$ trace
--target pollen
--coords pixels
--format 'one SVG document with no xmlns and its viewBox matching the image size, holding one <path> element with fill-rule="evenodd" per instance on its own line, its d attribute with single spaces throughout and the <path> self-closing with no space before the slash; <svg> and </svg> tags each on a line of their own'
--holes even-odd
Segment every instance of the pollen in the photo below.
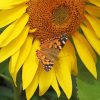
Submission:
<svg viewBox="0 0 100 100">
<path fill-rule="evenodd" d="M 62 34 L 67 33 L 69 35 L 73 34 L 78 28 L 83 20 L 84 16 L 84 1 L 82 0 L 30 0 L 28 4 L 29 4 L 29 6 L 27 10 L 27 12 L 30 16 L 29 20 L 29 24 L 31 28 L 31 30 L 35 28 L 36 29 L 38 30 L 34 33 L 30 33 L 32 34 L 37 38 L 42 39 L 51 38 L 55 36 L 60 36 Z"/>
</svg>

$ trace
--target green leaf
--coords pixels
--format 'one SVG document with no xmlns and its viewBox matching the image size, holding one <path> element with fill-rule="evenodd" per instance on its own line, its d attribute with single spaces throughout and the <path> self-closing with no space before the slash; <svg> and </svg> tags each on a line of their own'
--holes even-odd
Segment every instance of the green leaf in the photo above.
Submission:
<svg viewBox="0 0 100 100">
<path fill-rule="evenodd" d="M 100 57 L 98 57 L 97 60 L 97 65 L 98 79 L 97 80 L 93 78 L 95 77 L 92 77 L 92 76 L 87 70 L 80 60 L 78 61 L 79 65 L 78 64 L 79 68 L 79 74 L 77 78 L 77 84 L 78 92 L 78 96 L 79 100 L 100 100 Z"/>
</svg>

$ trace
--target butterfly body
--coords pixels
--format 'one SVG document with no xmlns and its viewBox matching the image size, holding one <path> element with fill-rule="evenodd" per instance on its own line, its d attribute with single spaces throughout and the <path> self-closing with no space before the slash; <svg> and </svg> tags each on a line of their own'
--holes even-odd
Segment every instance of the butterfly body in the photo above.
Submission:
<svg viewBox="0 0 100 100">
<path fill-rule="evenodd" d="M 66 43 L 66 42 L 68 38 L 68 36 L 66 35 L 62 35 L 59 37 L 55 37 L 51 39 L 43 40 L 45 41 L 41 42 L 41 50 L 37 50 L 37 54 L 36 52 L 38 58 L 40 59 L 40 63 L 41 63 L 45 71 L 47 71 L 51 70 L 51 69 L 53 66 L 55 62 L 58 57 L 59 52 L 60 52 Z"/>
</svg>

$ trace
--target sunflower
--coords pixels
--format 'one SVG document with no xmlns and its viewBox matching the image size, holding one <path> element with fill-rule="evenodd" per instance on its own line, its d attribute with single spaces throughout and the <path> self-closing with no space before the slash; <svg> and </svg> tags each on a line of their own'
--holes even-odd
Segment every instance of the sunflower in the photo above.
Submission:
<svg viewBox="0 0 100 100">
<path fill-rule="evenodd" d="M 13 79 L 16 85 L 16 80 L 17 74 L 21 67 L 22 67 L 22 82 L 23 88 L 26 92 L 26 94 L 27 100 L 29 100 L 35 92 L 38 86 L 39 86 L 39 94 L 40 96 L 44 94 L 49 88 L 51 85 L 56 92 L 59 98 L 60 94 L 60 90 L 59 87 L 61 87 L 69 100 L 72 94 L 72 83 L 71 74 L 76 75 L 77 75 L 78 71 L 77 66 L 77 60 L 74 47 L 75 46 L 77 52 L 80 58 L 90 73 L 96 78 L 97 78 L 96 64 L 96 56 L 95 51 L 99 56 L 100 54 L 100 35 L 99 31 L 100 27 L 100 1 L 98 0 L 2 0 L 4 1 L 0 1 L 0 27 L 3 30 L 0 35 L 0 63 L 9 58 L 10 58 L 9 65 L 9 70 Z M 42 66 L 36 54 L 36 50 L 41 50 L 41 41 L 49 39 L 49 40 L 53 38 L 54 37 L 58 36 L 63 33 L 67 33 L 68 37 L 67 41 L 65 45 L 60 52 L 54 64 L 53 68 L 49 71 L 45 71 Z"/>
</svg>

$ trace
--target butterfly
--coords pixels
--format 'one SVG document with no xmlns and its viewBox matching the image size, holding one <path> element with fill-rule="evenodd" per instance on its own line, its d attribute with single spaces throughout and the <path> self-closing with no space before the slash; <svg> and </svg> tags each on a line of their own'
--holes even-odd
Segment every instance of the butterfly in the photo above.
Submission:
<svg viewBox="0 0 100 100">
<path fill-rule="evenodd" d="M 37 56 L 40 61 L 41 64 L 45 71 L 50 71 L 52 68 L 55 62 L 58 57 L 59 52 L 60 52 L 66 43 L 66 42 L 68 39 L 68 35 L 64 34 L 58 37 L 55 37 L 51 39 L 47 39 L 42 42 L 40 46 L 41 46 L 41 50 L 37 50 L 36 53 Z"/>
</svg>

